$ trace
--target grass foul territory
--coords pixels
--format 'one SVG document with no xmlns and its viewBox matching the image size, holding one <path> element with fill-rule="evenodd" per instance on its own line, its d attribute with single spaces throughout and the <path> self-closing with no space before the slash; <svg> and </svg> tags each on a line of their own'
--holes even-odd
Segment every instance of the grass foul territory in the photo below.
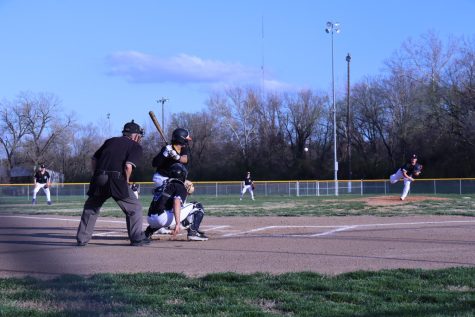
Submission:
<svg viewBox="0 0 475 317">
<path fill-rule="evenodd" d="M 475 268 L 455 268 L 434 271 L 402 270 L 371 272 L 354 272 L 331 277 L 307 272 L 276 275 L 263 274 L 241 275 L 233 273 L 213 274 L 198 278 L 192 278 L 179 274 L 103 274 L 90 277 L 66 276 L 46 281 L 31 278 L 19 279 L 12 278 L 0 279 L 0 316 L 175 316 L 413 316 L 473 316 L 475 312 Z"/>
</svg>

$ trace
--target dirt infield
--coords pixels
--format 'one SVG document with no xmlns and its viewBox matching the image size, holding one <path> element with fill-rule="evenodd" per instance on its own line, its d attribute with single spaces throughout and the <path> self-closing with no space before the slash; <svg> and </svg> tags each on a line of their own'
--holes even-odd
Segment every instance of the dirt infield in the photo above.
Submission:
<svg viewBox="0 0 475 317">
<path fill-rule="evenodd" d="M 403 202 L 400 198 L 396 196 L 376 196 L 372 197 L 365 197 L 358 200 L 364 201 L 367 205 L 374 206 L 378 206 L 399 205 L 406 204 L 411 202 L 428 201 L 444 201 L 448 200 L 448 198 L 429 196 L 411 196 L 407 197 Z"/>
<path fill-rule="evenodd" d="M 418 216 L 396 217 L 353 216 L 341 217 L 206 217 L 202 227 L 211 238 L 205 242 L 188 242 L 183 235 L 172 241 L 169 236 L 157 236 L 150 246 L 140 247 L 129 247 L 123 218 L 99 218 L 93 239 L 87 247 L 77 247 L 74 242 L 79 217 L 60 216 L 0 215 L 0 277 L 33 275 L 47 277 L 62 274 L 73 274 L 88 275 L 96 273 L 117 272 L 182 272 L 193 276 L 216 272 L 236 272 L 243 273 L 262 272 L 279 273 L 299 271 L 310 271 L 331 274 L 360 270 L 375 270 L 399 268 L 421 268 L 425 269 L 475 265 L 475 221 L 474 217 L 449 216 Z"/>
</svg>

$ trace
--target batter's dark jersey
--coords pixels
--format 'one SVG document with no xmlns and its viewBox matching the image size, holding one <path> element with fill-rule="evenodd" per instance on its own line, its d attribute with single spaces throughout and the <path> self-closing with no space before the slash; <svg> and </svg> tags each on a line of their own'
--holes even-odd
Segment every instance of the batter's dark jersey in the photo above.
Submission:
<svg viewBox="0 0 475 317">
<path fill-rule="evenodd" d="M 409 163 L 405 163 L 401 168 L 401 170 L 406 171 L 407 175 L 413 177 L 411 176 L 415 176 L 414 173 L 416 171 L 420 171 L 420 164 L 416 163 L 415 165 L 411 165 L 411 163 L 407 162 Z"/>
<path fill-rule="evenodd" d="M 152 202 L 149 208 L 148 215 L 149 216 L 153 214 L 160 214 L 166 210 L 170 210 L 173 209 L 174 201 L 176 198 L 180 198 L 182 205 L 185 201 L 187 196 L 187 191 L 183 183 L 176 179 L 172 179 L 166 186 L 163 192 L 158 201 L 152 201 Z"/>
<path fill-rule="evenodd" d="M 108 187 L 111 196 L 115 198 L 122 199 L 129 197 L 128 185 L 126 177 L 124 173 L 124 168 L 126 163 L 130 164 L 135 168 L 142 161 L 143 155 L 143 150 L 140 144 L 127 137 L 123 136 L 108 139 L 94 154 L 92 158 L 96 161 L 96 166 L 95 175 L 106 173 L 109 177 L 108 183 L 101 187 Z M 89 195 L 93 195 L 96 189 L 93 178 L 88 194 Z"/>
<path fill-rule="evenodd" d="M 154 158 L 152 162 L 152 166 L 156 168 L 156 172 L 163 176 L 169 177 L 169 170 L 171 166 L 172 165 L 176 163 L 177 163 L 177 161 L 169 156 L 165 156 L 164 154 L 167 150 L 165 145 L 160 151 Z M 187 146 L 181 148 L 181 152 L 177 154 L 181 156 L 185 155 L 188 156 L 188 160 L 190 159 L 189 150 Z M 188 164 L 183 164 L 186 165 Z"/>
<path fill-rule="evenodd" d="M 249 177 L 246 177 L 244 180 L 244 184 L 247 185 L 252 185 L 253 180 Z"/>
<path fill-rule="evenodd" d="M 34 176 L 35 179 L 37 183 L 43 184 L 47 183 L 50 178 L 50 176 L 48 172 L 46 170 L 43 174 L 39 171 L 37 171 Z"/>
</svg>

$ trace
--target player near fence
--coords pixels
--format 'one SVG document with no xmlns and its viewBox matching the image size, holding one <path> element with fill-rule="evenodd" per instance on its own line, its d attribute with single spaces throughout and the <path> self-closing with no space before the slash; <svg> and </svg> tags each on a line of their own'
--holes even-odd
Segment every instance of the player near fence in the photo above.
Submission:
<svg viewBox="0 0 475 317">
<path fill-rule="evenodd" d="M 143 129 L 132 120 L 124 125 L 121 137 L 114 137 L 107 140 L 104 143 L 94 154 L 92 158 L 92 165 L 93 175 L 88 192 L 88 197 L 84 205 L 83 211 L 77 233 L 77 242 L 78 246 L 85 246 L 91 238 L 93 233 L 95 224 L 102 206 L 106 200 L 112 197 L 116 202 L 126 216 L 126 220 L 128 235 L 131 246 L 138 246 L 149 244 L 150 240 L 146 238 L 142 229 L 143 223 L 142 206 L 129 185 L 130 178 L 135 167 L 142 161 L 143 151 L 140 142 L 143 136 Z"/>
<path fill-rule="evenodd" d="M 51 181 L 51 177 L 47 170 L 46 169 L 44 164 L 41 164 L 39 169 L 36 172 L 33 179 L 34 179 L 34 188 L 33 193 L 32 204 L 36 204 L 36 200 L 37 194 L 40 189 L 43 189 L 47 199 L 47 204 L 50 205 L 52 204 L 51 200 L 50 191 Z"/>
<path fill-rule="evenodd" d="M 254 182 L 251 177 L 251 173 L 248 171 L 243 181 L 242 182 L 242 188 L 240 198 L 241 201 L 244 195 L 248 189 L 251 195 L 251 199 L 254 200 L 254 191 L 255 187 Z"/>
<path fill-rule="evenodd" d="M 395 184 L 402 179 L 404 183 L 403 190 L 400 199 L 405 200 L 410 190 L 411 183 L 414 181 L 414 177 L 416 177 L 420 175 L 422 171 L 423 166 L 417 162 L 418 158 L 414 153 L 408 161 L 393 174 L 390 176 L 390 180 L 391 184 Z"/>
<path fill-rule="evenodd" d="M 186 203 L 187 196 L 193 192 L 194 188 L 192 182 L 186 181 L 187 173 L 186 168 L 180 163 L 175 163 L 169 169 L 168 173 L 170 177 L 166 184 L 162 194 L 159 196 L 155 196 L 149 207 L 148 218 L 147 218 L 149 225 L 145 231 L 146 237 L 151 237 L 153 233 L 161 228 L 172 228 L 172 234 L 175 238 L 177 234 L 179 234 L 182 228 L 186 228 L 188 240 L 197 241 L 205 241 L 209 239 L 199 228 L 204 216 L 204 209 L 201 203 L 196 202 L 190 203 Z"/>
</svg>

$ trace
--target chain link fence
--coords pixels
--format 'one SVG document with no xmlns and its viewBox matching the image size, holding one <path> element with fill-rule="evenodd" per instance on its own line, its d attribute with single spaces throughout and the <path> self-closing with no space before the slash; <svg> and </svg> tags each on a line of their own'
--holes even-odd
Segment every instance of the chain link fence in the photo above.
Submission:
<svg viewBox="0 0 475 317">
<path fill-rule="evenodd" d="M 261 196 L 335 196 L 335 181 L 306 181 L 260 181 L 255 183 L 254 195 Z M 475 178 L 461 178 L 459 179 L 419 179 L 411 184 L 411 194 L 453 194 L 464 195 L 475 194 Z M 338 195 L 388 195 L 401 194 L 403 183 L 392 184 L 387 180 L 359 180 L 345 181 L 338 181 Z M 195 196 L 239 196 L 242 188 L 241 182 L 195 182 Z M 89 185 L 88 183 L 58 183 L 50 187 L 53 202 L 68 201 L 74 198 L 85 199 Z M 0 203 L 17 202 L 30 202 L 34 186 L 31 184 L 0 184 Z M 140 195 L 152 195 L 153 183 L 139 183 Z M 38 194 L 40 199 L 44 194 L 41 189 Z"/>
</svg>

